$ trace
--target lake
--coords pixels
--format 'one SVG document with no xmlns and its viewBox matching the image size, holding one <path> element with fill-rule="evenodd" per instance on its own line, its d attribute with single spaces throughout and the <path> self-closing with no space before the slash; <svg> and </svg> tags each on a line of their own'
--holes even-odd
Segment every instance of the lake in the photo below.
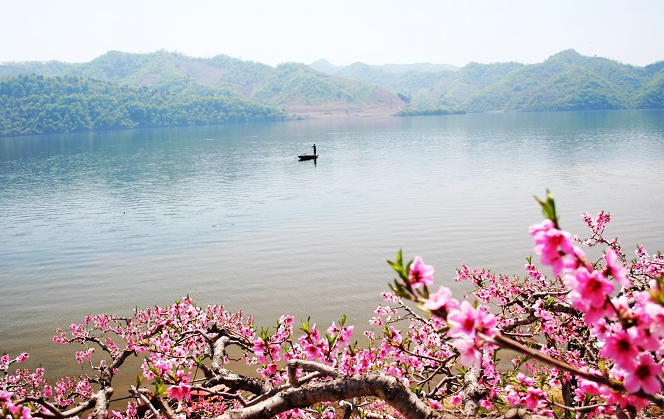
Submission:
<svg viewBox="0 0 664 419">
<path fill-rule="evenodd" d="M 462 295 L 467 285 L 453 283 L 455 269 L 462 264 L 522 275 L 525 258 L 533 253 L 527 226 L 543 218 L 532 195 L 544 196 L 547 187 L 555 194 L 563 227 L 584 236 L 581 212 L 611 211 L 610 236 L 619 236 L 630 253 L 638 242 L 652 251 L 664 248 L 664 194 L 660 191 L 664 174 L 664 111 L 569 112 L 567 113 L 475 114 L 409 118 L 387 117 L 292 121 L 265 124 L 178 128 L 0 138 L 0 353 L 27 350 L 55 372 L 74 363 L 58 354 L 71 352 L 50 342 L 55 328 L 82 321 L 84 315 L 104 311 L 127 316 L 135 306 L 166 305 L 187 294 L 200 304 L 215 303 L 253 315 L 259 324 L 270 325 L 283 313 L 324 325 L 346 313 L 354 324 L 363 327 L 393 276 L 386 262 L 402 248 L 407 259 L 420 255 L 436 268 L 436 280 Z M 314 142 L 321 157 L 316 161 L 298 162 L 296 155 L 310 152 Z"/>
</svg>

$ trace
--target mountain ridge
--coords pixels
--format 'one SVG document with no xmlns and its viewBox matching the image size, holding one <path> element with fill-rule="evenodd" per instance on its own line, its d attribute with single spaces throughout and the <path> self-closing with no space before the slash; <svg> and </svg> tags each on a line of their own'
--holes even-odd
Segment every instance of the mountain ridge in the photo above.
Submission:
<svg viewBox="0 0 664 419">
<path fill-rule="evenodd" d="M 436 64 L 428 62 L 408 63 L 391 63 L 379 65 L 371 65 L 360 62 L 356 62 L 346 66 L 338 66 L 331 63 L 325 59 L 320 59 L 308 65 L 310 67 L 327 74 L 334 74 L 342 70 L 355 64 L 363 64 L 390 73 L 398 74 L 413 71 L 429 72 L 450 71 L 458 71 L 461 67 L 448 64 Z"/>
<path fill-rule="evenodd" d="M 132 100 L 149 101 L 159 97 L 158 92 L 175 96 L 184 115 L 181 119 L 187 123 L 210 123 L 239 120 L 252 121 L 254 116 L 261 118 L 300 117 L 331 117 L 404 114 L 408 115 L 470 112 L 559 111 L 641 108 L 664 108 L 664 60 L 642 67 L 625 64 L 607 58 L 583 56 L 571 48 L 554 54 L 541 63 L 525 64 L 514 62 L 470 63 L 460 68 L 450 68 L 428 63 L 375 66 L 357 62 L 347 66 L 336 66 L 323 59 L 309 65 L 292 62 L 273 66 L 253 61 L 245 61 L 221 54 L 210 58 L 198 58 L 161 50 L 145 54 L 110 51 L 86 63 L 66 63 L 58 61 L 9 63 L 0 65 L 0 81 L 17 77 L 1 99 L 6 103 L 17 100 L 25 107 L 34 107 L 28 102 L 45 103 L 41 97 L 14 97 L 12 92 L 26 90 L 15 87 L 22 77 L 32 74 L 47 78 L 39 82 L 58 86 L 58 77 L 74 77 L 137 89 L 147 89 L 153 93 L 132 92 Z M 217 109 L 254 109 L 243 117 L 227 115 L 208 109 L 198 118 L 194 113 L 204 107 L 205 99 L 214 102 Z M 164 107 L 163 102 L 141 104 L 140 107 Z M 124 125 L 147 126 L 142 119 Z M 176 123 L 178 119 L 165 118 L 160 124 Z M 110 87 L 98 86 L 96 92 L 110 91 Z"/>
<path fill-rule="evenodd" d="M 664 93 L 660 88 L 661 72 L 664 68 L 664 60 L 641 67 L 621 63 L 606 58 L 583 56 L 571 48 L 554 54 L 541 63 L 525 64 L 514 62 L 502 62 L 485 64 L 472 62 L 454 72 L 447 71 L 431 72 L 406 72 L 398 74 L 391 74 L 375 66 L 357 63 L 334 69 L 336 75 L 379 85 L 400 96 L 406 98 L 411 108 L 424 109 L 448 109 L 475 112 L 539 111 L 615 109 L 661 107 L 660 103 L 664 102 Z"/>
<path fill-rule="evenodd" d="M 197 58 L 162 50 L 151 53 L 139 54 L 110 51 L 89 62 L 73 64 L 28 62 L 0 65 L 0 76 L 29 74 L 33 72 L 39 75 L 70 75 L 132 86 L 174 90 L 178 91 L 193 83 L 240 94 L 249 100 L 286 110 L 291 108 L 305 114 L 324 105 L 359 109 L 366 108 L 391 107 L 394 114 L 404 104 L 397 96 L 375 85 L 369 86 L 361 82 L 324 74 L 300 63 L 283 63 L 275 67 L 252 61 L 244 61 L 221 54 L 211 58 Z"/>
</svg>

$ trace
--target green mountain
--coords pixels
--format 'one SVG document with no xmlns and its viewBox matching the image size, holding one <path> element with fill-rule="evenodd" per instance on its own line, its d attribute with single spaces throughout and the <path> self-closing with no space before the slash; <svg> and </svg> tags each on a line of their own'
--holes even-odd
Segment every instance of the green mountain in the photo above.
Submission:
<svg viewBox="0 0 664 419">
<path fill-rule="evenodd" d="M 649 79 L 644 68 L 630 66 L 606 59 L 595 57 L 584 57 L 571 49 L 557 54 L 542 63 L 518 67 L 484 87 L 476 94 L 460 105 L 472 112 L 495 111 L 593 110 L 600 109 L 617 109 L 634 107 L 634 97 Z"/>
<path fill-rule="evenodd" d="M 381 86 L 405 99 L 413 109 L 453 109 L 471 112 L 585 110 L 663 107 L 664 98 L 662 74 L 664 62 L 656 63 L 643 67 L 627 65 L 604 58 L 583 56 L 572 50 L 566 50 L 552 56 L 542 63 L 527 65 L 512 62 L 487 64 L 471 63 L 456 71 L 430 71 L 416 70 L 393 73 L 379 67 L 358 63 L 343 67 L 335 67 L 320 61 L 314 64 L 318 67 L 339 76 Z"/>
<path fill-rule="evenodd" d="M 332 76 L 317 71 L 303 64 L 287 63 L 274 67 L 255 62 L 238 60 L 222 54 L 209 59 L 188 57 L 181 54 L 159 51 L 148 54 L 135 54 L 112 51 L 87 63 L 64 65 L 60 63 L 29 63 L 7 64 L 0 66 L 0 76 L 33 73 L 43 75 L 71 75 L 132 86 L 181 91 L 193 83 L 238 93 L 250 100 L 278 107 L 290 106 L 305 110 L 309 107 L 314 107 L 332 103 L 354 105 L 362 107 L 383 106 L 392 102 L 394 106 L 403 105 L 396 96 L 383 89 L 352 80 Z"/>
<path fill-rule="evenodd" d="M 427 63 L 401 64 L 397 64 L 371 65 L 370 67 L 380 71 L 395 74 L 410 72 L 432 72 L 432 73 L 444 71 L 458 71 L 459 67 L 446 64 L 434 64 L 426 62 Z M 346 67 L 344 66 L 335 66 L 325 59 L 320 59 L 308 66 L 320 72 L 332 75 L 338 75 L 343 72 Z M 366 64 L 357 63 L 367 66 Z"/>
<path fill-rule="evenodd" d="M 134 54 L 112 51 L 86 63 L 40 62 L 6 63 L 0 66 L 0 135 L 168 125 L 201 124 L 278 119 L 291 115 L 332 114 L 344 115 L 377 114 L 434 114 L 458 112 L 541 111 L 641 108 L 664 108 L 664 61 L 641 67 L 627 65 L 604 58 L 583 56 L 572 50 L 565 50 L 538 64 L 526 65 L 512 62 L 483 64 L 471 63 L 461 68 L 429 64 L 371 66 L 359 62 L 340 68 L 322 59 L 310 66 L 297 63 L 285 63 L 275 67 L 222 55 L 209 58 L 195 58 L 159 50 L 149 54 Z"/>
<path fill-rule="evenodd" d="M 322 73 L 330 74 L 332 75 L 336 73 L 341 67 L 336 66 L 324 59 L 320 59 L 308 65 L 311 68 Z"/>
<path fill-rule="evenodd" d="M 36 74 L 46 76 L 56 76 L 65 74 L 78 65 L 57 61 L 50 61 L 46 62 L 29 62 L 7 63 L 0 65 L 0 77 L 14 76 Z"/>
<path fill-rule="evenodd" d="M 9 63 L 0 66 L 0 82 L 10 85 L 0 93 L 0 103 L 5 105 L 0 111 L 0 121 L 4 123 L 0 131 L 0 135 L 71 131 L 89 129 L 253 121 L 286 118 L 286 113 L 303 114 L 335 110 L 360 113 L 367 109 L 381 109 L 388 113 L 396 113 L 404 103 L 395 95 L 377 86 L 320 73 L 302 64 L 288 63 L 273 67 L 256 62 L 244 61 L 221 55 L 211 58 L 194 58 L 175 53 L 160 51 L 148 54 L 134 54 L 112 51 L 87 63 L 71 64 L 53 61 L 49 62 Z M 94 115 L 88 116 L 88 106 L 103 99 L 108 101 L 109 107 L 120 106 L 115 113 L 123 116 L 95 119 L 96 111 L 90 110 Z M 33 113 L 24 113 L 21 109 L 43 107 L 36 120 Z M 34 89 L 35 81 L 26 75 L 37 75 L 44 92 Z M 137 108 L 150 110 L 146 114 L 124 107 L 130 103 L 137 103 Z M 43 114 L 55 109 L 62 114 L 49 120 Z M 80 90 L 77 86 L 85 82 L 89 86 L 94 86 L 93 90 Z M 63 107 L 67 103 L 71 105 L 68 117 Z M 71 86 L 63 86 L 63 80 L 71 82 Z M 102 110 L 104 117 L 112 114 Z M 16 88 L 21 82 L 27 85 Z"/>
<path fill-rule="evenodd" d="M 645 67 L 646 71 L 651 75 L 650 79 L 637 95 L 635 99 L 635 108 L 645 109 L 660 108 L 664 108 L 664 61 L 662 61 Z"/>
<path fill-rule="evenodd" d="M 82 131 L 104 129 L 123 129 L 127 128 L 241 122 L 283 119 L 285 115 L 273 108 L 250 101 L 235 93 L 197 86 L 191 86 L 178 92 L 129 86 L 75 76 L 45 77 L 34 75 L 0 77 L 0 136 Z"/>
</svg>

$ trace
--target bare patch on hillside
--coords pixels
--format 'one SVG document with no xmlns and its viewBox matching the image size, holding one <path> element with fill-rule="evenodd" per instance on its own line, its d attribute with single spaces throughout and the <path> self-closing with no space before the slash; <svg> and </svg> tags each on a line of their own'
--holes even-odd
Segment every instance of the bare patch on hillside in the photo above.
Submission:
<svg viewBox="0 0 664 419">
<path fill-rule="evenodd" d="M 212 66 L 202 62 L 194 61 L 182 61 L 177 64 L 178 70 L 187 76 L 202 84 L 213 86 L 219 85 L 223 76 L 227 71 L 226 69 Z"/>
</svg>

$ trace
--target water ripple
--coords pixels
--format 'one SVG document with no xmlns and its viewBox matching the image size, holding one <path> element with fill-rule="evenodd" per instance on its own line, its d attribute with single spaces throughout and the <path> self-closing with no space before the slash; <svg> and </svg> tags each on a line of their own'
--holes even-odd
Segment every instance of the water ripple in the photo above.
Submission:
<svg viewBox="0 0 664 419">
<path fill-rule="evenodd" d="M 664 114 L 660 111 L 598 113 L 463 115 L 441 117 L 306 121 L 270 124 L 145 130 L 0 139 L 0 285 L 4 289 L 0 301 L 0 352 L 37 348 L 46 352 L 43 336 L 92 312 L 128 313 L 136 306 L 166 304 L 188 293 L 201 303 L 222 303 L 249 313 L 269 325 L 286 309 L 301 318 L 311 315 L 319 322 L 330 322 L 345 313 L 355 322 L 368 318 L 392 275 L 385 261 L 402 248 L 409 258 L 418 253 L 435 266 L 438 280 L 464 293 L 464 285 L 452 281 L 460 263 L 523 275 L 524 258 L 532 253 L 527 227 L 542 218 L 531 196 L 552 188 L 557 198 L 564 227 L 577 231 L 583 229 L 579 213 L 610 210 L 614 219 L 610 231 L 631 247 L 637 242 L 655 249 L 664 247 L 664 221 L 661 216 L 664 198 L 658 189 L 664 174 Z M 298 162 L 295 156 L 307 152 L 315 141 L 321 155 L 317 162 Z"/>
</svg>

